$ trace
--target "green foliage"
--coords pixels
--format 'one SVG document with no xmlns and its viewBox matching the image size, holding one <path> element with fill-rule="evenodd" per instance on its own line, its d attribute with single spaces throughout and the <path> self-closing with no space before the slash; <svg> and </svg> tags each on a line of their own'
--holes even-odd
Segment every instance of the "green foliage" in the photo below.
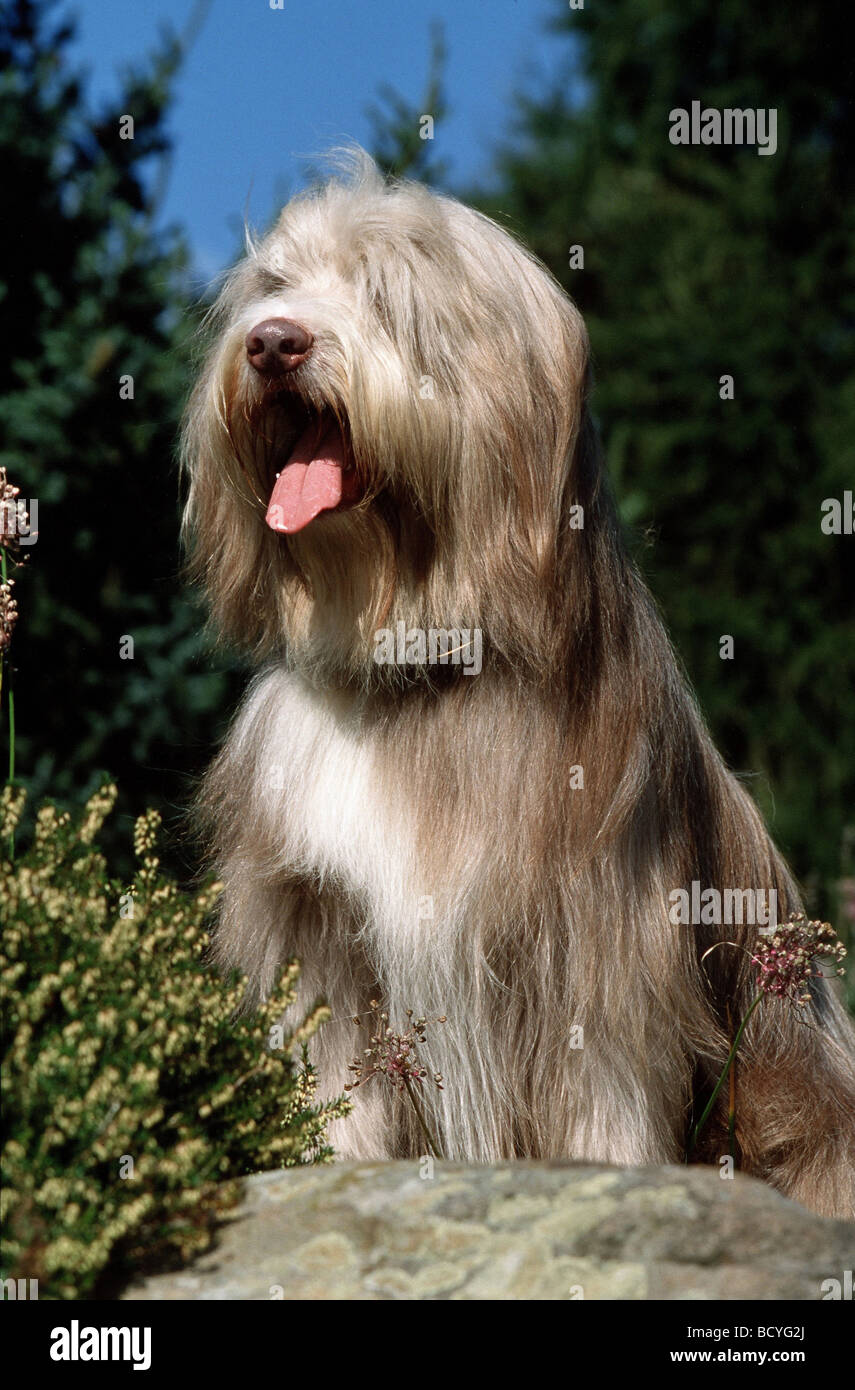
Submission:
<svg viewBox="0 0 855 1390">
<path fill-rule="evenodd" d="M 422 118 L 429 115 L 438 127 L 447 111 L 443 80 L 446 52 L 443 29 L 439 24 L 434 24 L 431 31 L 431 49 L 426 87 L 420 105 L 414 105 L 388 83 L 380 89 L 381 106 L 371 105 L 367 110 L 373 126 L 373 157 L 385 173 L 397 177 L 407 177 L 434 184 L 440 183 L 445 175 L 447 165 L 433 154 L 433 142 L 422 138 Z"/>
<path fill-rule="evenodd" d="M 511 222 L 542 256 L 581 306 L 591 333 L 597 380 L 593 401 L 625 520 L 648 535 L 640 557 L 718 740 L 736 770 L 757 775 L 749 784 L 802 877 L 815 874 L 813 901 L 824 912 L 835 911 L 833 882 L 841 870 L 841 844 L 855 805 L 855 670 L 851 538 L 821 533 L 821 502 L 853 486 L 851 442 L 855 421 L 855 125 L 849 55 L 833 7 L 698 0 L 599 0 L 579 11 L 556 6 L 555 30 L 570 39 L 562 81 L 545 99 L 521 102 L 515 134 L 497 161 L 498 187 L 481 205 Z M 778 109 L 778 151 L 762 158 L 753 147 L 672 146 L 668 138 L 670 109 L 709 106 Z M 719 377 L 734 376 L 735 400 L 719 399 Z M 721 635 L 735 637 L 735 660 L 719 659 Z M 585 269 L 569 269 L 569 248 L 584 246 Z"/>
<path fill-rule="evenodd" d="M 123 828 L 107 832 L 112 850 L 127 842 L 128 816 L 143 803 L 168 812 L 188 799 L 185 778 L 205 762 L 218 725 L 233 701 L 235 677 L 208 669 L 200 615 L 179 580 L 179 500 L 174 455 L 176 432 L 191 365 L 194 317 L 189 304 L 186 250 L 177 233 L 155 231 L 157 173 L 169 147 L 164 125 L 182 47 L 168 36 L 148 62 L 127 73 L 116 103 L 95 114 L 89 111 L 80 82 L 67 69 L 71 25 L 51 23 L 52 4 L 18 0 L 0 11 L 0 138 L 8 196 L 0 229 L 0 300 L 11 328 L 0 365 L 0 460 L 25 499 L 38 499 L 38 539 L 16 591 L 21 618 L 15 636 L 19 769 L 36 803 L 46 791 L 66 802 L 84 800 L 105 771 L 121 770 Z M 133 139 L 121 139 L 120 116 L 134 115 Z M 120 640 L 134 638 L 134 659 L 121 659 Z M 133 399 L 121 399 L 121 378 L 133 377 Z"/>
<path fill-rule="evenodd" d="M 129 889 L 109 879 L 96 839 L 116 797 L 109 784 L 91 798 L 77 821 L 45 804 L 38 812 L 33 843 L 17 862 L 0 862 L 0 898 L 5 916 L 0 953 L 0 1052 L 3 1076 L 3 1277 L 38 1278 L 40 1297 L 73 1298 L 92 1296 L 106 1270 L 114 1283 L 148 1265 L 187 1259 L 208 1244 L 219 1210 L 236 1196 L 239 1176 L 258 1170 L 309 1163 L 329 1157 L 324 1128 L 350 1108 L 344 1100 L 321 1106 L 314 1101 L 314 1073 L 305 1060 L 305 1043 L 329 1014 L 318 1006 L 289 1037 L 270 1034 L 293 999 L 297 966 L 287 967 L 274 994 L 258 1014 L 236 1013 L 243 989 L 240 979 L 226 984 L 203 964 L 208 940 L 203 924 L 218 894 L 218 884 L 185 895 L 161 871 L 154 850 L 159 817 L 152 811 L 136 822 L 135 847 L 139 867 Z M 2 845 L 6 845 L 22 809 L 24 793 L 7 788 L 2 801 Z M 303 1050 L 303 1066 L 294 1067 L 291 1054 Z"/>
</svg>

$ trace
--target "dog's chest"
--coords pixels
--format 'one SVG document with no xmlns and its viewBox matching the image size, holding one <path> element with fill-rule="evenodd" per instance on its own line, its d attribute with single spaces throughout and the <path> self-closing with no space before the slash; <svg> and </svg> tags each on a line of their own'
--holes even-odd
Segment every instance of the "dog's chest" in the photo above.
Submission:
<svg viewBox="0 0 855 1390">
<path fill-rule="evenodd" d="M 382 755 L 378 738 L 366 726 L 355 701 L 318 691 L 293 673 L 276 670 L 260 681 L 247 705 L 244 725 L 255 742 L 255 754 L 261 758 L 263 811 L 280 868 L 290 873 L 305 874 L 325 888 L 350 894 L 375 918 L 404 910 L 410 915 L 420 890 L 415 820 L 406 797 L 399 795 L 389 759 Z"/>
</svg>

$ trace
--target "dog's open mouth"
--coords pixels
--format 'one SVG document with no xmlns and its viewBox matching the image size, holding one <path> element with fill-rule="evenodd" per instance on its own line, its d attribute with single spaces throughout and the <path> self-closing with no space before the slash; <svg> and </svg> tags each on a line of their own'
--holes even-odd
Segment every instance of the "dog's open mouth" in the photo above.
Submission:
<svg viewBox="0 0 855 1390">
<path fill-rule="evenodd" d="M 299 532 L 322 513 L 343 509 L 357 502 L 362 494 L 346 429 L 331 412 L 325 410 L 310 417 L 275 477 L 266 515 L 267 525 L 276 532 L 290 535 Z"/>
</svg>

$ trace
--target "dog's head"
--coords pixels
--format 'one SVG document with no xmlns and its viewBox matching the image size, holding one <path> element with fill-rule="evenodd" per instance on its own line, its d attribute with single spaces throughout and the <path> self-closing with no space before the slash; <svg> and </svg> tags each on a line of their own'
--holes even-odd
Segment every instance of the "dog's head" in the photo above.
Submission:
<svg viewBox="0 0 855 1390">
<path fill-rule="evenodd" d="M 591 485 L 578 477 L 587 361 L 587 339 L 579 313 L 547 271 L 498 224 L 453 200 L 411 183 L 386 183 L 367 156 L 353 156 L 348 172 L 287 204 L 274 228 L 232 273 L 211 313 L 212 347 L 187 411 L 183 454 L 190 481 L 186 520 L 196 574 L 208 590 L 215 619 L 228 636 L 268 654 L 283 654 L 321 680 L 376 680 L 375 633 L 380 629 L 480 629 L 489 650 L 510 661 L 534 659 L 544 645 L 550 595 L 558 590 L 568 509 Z"/>
</svg>

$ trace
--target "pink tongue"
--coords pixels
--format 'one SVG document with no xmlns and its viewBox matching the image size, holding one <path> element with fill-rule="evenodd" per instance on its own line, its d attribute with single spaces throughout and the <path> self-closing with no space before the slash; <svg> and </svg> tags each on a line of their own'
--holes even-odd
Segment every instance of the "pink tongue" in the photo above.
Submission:
<svg viewBox="0 0 855 1390">
<path fill-rule="evenodd" d="M 346 465 L 342 435 L 337 423 L 333 421 L 318 440 L 318 424 L 311 424 L 299 439 L 288 461 L 277 478 L 271 495 L 266 517 L 267 524 L 275 531 L 288 534 L 300 531 L 322 511 L 335 508 L 342 501 L 343 489 L 342 472 Z"/>
</svg>

